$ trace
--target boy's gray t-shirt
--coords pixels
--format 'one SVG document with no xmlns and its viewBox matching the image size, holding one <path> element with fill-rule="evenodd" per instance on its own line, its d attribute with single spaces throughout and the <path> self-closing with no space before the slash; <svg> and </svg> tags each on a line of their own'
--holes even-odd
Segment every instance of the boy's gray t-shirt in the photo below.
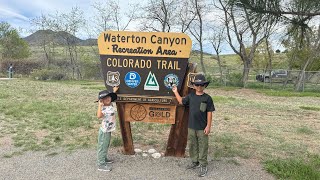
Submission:
<svg viewBox="0 0 320 180">
<path fill-rule="evenodd" d="M 211 112 L 216 110 L 215 109 L 212 97 L 205 93 L 201 95 L 197 95 L 193 92 L 191 93 L 190 93 L 185 97 L 182 100 L 183 105 L 185 105 L 189 106 L 189 116 L 188 127 L 195 130 L 204 130 L 207 125 L 207 112 Z"/>
</svg>

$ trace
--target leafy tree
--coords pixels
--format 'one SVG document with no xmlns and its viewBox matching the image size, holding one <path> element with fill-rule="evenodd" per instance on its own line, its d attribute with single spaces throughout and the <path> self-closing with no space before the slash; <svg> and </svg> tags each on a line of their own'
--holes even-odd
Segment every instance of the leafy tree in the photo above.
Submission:
<svg viewBox="0 0 320 180">
<path fill-rule="evenodd" d="M 16 29 L 12 28 L 9 24 L 5 22 L 1 22 L 0 25 L 0 40 L 1 52 L 1 56 L 3 59 L 6 58 L 18 59 L 25 58 L 29 57 L 31 55 L 29 47 L 27 43 L 27 42 L 20 38 L 20 37 Z"/>
<path fill-rule="evenodd" d="M 312 28 L 314 29 L 306 32 L 301 32 L 303 28 L 297 30 L 296 33 L 291 33 L 289 37 L 283 42 L 289 50 L 287 54 L 290 59 L 290 67 L 296 68 L 301 70 L 296 85 L 296 91 L 302 91 L 304 86 L 305 71 L 315 70 L 319 70 L 320 66 L 319 67 L 320 61 L 320 26 Z"/>
<path fill-rule="evenodd" d="M 242 82 L 244 86 L 245 86 L 248 79 L 250 70 L 256 49 L 265 39 L 269 37 L 275 25 L 275 20 L 264 15 L 258 16 L 254 16 L 254 14 L 250 13 L 246 6 L 239 5 L 239 2 L 234 0 L 218 0 L 220 5 L 219 9 L 223 10 L 224 18 L 223 17 L 225 28 L 226 26 L 227 41 L 230 46 L 235 53 L 238 54 L 243 64 Z"/>
</svg>

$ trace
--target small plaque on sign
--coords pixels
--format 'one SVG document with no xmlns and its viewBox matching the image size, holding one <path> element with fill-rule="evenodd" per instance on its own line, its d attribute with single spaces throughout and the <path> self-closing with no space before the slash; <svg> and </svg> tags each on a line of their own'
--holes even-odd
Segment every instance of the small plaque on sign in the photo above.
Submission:
<svg viewBox="0 0 320 180">
<path fill-rule="evenodd" d="M 125 118 L 124 116 L 125 121 L 132 121 L 151 122 L 169 124 L 175 124 L 175 118 L 176 106 L 169 105 L 149 104 L 130 103 L 126 103 L 124 108 L 128 110 L 125 111 Z"/>
<path fill-rule="evenodd" d="M 117 102 L 132 102 L 147 103 L 164 104 L 171 104 L 172 102 L 172 98 L 158 97 L 153 97 L 137 96 L 133 96 L 123 95 L 119 94 L 118 97 Z"/>
<path fill-rule="evenodd" d="M 190 88 L 194 88 L 191 82 L 194 82 L 195 76 L 198 74 L 202 74 L 200 73 L 189 73 L 187 79 L 188 77 L 187 86 Z"/>
</svg>

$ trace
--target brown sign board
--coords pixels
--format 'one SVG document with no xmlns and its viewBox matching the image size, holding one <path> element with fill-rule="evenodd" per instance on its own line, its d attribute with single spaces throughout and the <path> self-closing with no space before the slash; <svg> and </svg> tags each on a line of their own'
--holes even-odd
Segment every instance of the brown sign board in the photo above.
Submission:
<svg viewBox="0 0 320 180">
<path fill-rule="evenodd" d="M 126 103 L 125 105 L 125 109 L 126 109 L 124 117 L 125 121 L 136 122 L 151 122 L 167 124 L 175 124 L 175 120 L 176 106 L 172 105 L 149 104 L 142 103 Z"/>
<path fill-rule="evenodd" d="M 180 90 L 185 75 L 192 44 L 191 40 L 186 34 L 180 33 L 146 32 L 112 31 L 107 31 L 102 33 L 101 33 L 98 39 L 98 44 L 101 64 L 106 88 L 111 91 L 113 86 L 119 86 L 118 94 L 127 94 L 151 96 L 174 96 L 171 89 L 175 84 Z"/>
</svg>

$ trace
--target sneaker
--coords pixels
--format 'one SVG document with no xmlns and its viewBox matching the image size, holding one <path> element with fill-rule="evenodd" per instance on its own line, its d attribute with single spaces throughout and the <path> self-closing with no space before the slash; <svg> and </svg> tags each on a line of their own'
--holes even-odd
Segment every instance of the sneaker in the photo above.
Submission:
<svg viewBox="0 0 320 180">
<path fill-rule="evenodd" d="M 105 163 L 108 164 L 112 164 L 114 161 L 110 159 L 105 159 Z"/>
<path fill-rule="evenodd" d="M 200 164 L 200 168 L 199 177 L 205 177 L 207 173 L 208 169 L 207 170 L 207 166 L 201 165 Z"/>
<path fill-rule="evenodd" d="M 100 165 L 98 168 L 99 171 L 107 171 L 107 172 L 112 170 L 111 166 L 104 165 Z"/>
<path fill-rule="evenodd" d="M 191 164 L 187 165 L 186 169 L 194 169 L 198 167 L 200 167 L 199 162 L 192 162 Z"/>
</svg>

